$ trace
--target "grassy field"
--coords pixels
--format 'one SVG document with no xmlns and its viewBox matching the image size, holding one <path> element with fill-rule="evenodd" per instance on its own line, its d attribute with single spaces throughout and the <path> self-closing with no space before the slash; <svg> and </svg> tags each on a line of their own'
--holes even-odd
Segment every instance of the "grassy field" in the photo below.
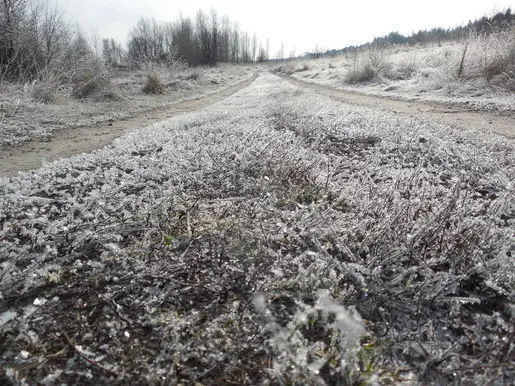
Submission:
<svg viewBox="0 0 515 386">
<path fill-rule="evenodd" d="M 515 254 L 515 145 L 511 139 L 462 127 L 453 127 L 390 111 L 346 105 L 292 85 L 265 72 L 251 86 L 210 107 L 146 127 L 122 137 L 104 149 L 58 161 L 31 172 L 0 180 L 0 362 L 2 383 L 159 384 L 511 384 L 514 380 Z"/>
</svg>

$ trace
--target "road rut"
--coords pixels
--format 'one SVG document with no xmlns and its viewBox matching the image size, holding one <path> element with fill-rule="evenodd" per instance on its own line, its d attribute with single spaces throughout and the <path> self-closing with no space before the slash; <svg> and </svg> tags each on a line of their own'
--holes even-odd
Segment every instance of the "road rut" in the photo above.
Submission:
<svg viewBox="0 0 515 386">
<path fill-rule="evenodd" d="M 174 105 L 158 108 L 130 118 L 107 122 L 92 126 L 86 126 L 56 131 L 50 141 L 44 142 L 36 140 L 28 141 L 19 146 L 4 150 L 0 157 L 0 177 L 13 176 L 19 172 L 36 169 L 42 166 L 43 161 L 50 162 L 62 158 L 70 157 L 77 154 L 89 152 L 103 147 L 109 144 L 116 138 L 128 132 L 172 117 L 178 114 L 198 110 L 220 101 L 247 87 L 259 76 L 256 72 L 251 78 L 220 91 L 199 98 L 187 100 Z"/>
<path fill-rule="evenodd" d="M 507 115 L 502 115 L 498 112 L 467 110 L 458 106 L 452 106 L 426 102 L 397 100 L 385 97 L 362 94 L 362 93 L 345 90 L 341 90 L 326 86 L 300 80 L 289 76 L 278 75 L 283 79 L 288 81 L 295 86 L 312 90 L 320 94 L 350 105 L 356 105 L 378 109 L 385 109 L 399 113 L 415 115 L 421 117 L 440 123 L 460 127 L 472 128 L 487 133 L 497 133 L 511 139 L 515 139 L 515 120 L 512 112 Z"/>
</svg>

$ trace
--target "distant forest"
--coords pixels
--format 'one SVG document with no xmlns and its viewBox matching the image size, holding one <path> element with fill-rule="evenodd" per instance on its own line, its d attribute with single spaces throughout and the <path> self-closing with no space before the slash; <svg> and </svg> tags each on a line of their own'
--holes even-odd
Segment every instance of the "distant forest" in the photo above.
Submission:
<svg viewBox="0 0 515 386">
<path fill-rule="evenodd" d="M 457 27 L 449 29 L 439 28 L 435 28 L 428 30 L 421 30 L 408 36 L 405 36 L 397 32 L 392 32 L 382 37 L 375 38 L 372 42 L 359 46 L 351 46 L 341 49 L 334 49 L 326 51 L 326 55 L 336 55 L 351 51 L 357 48 L 371 46 L 369 45 L 377 46 L 400 45 L 400 44 L 409 45 L 432 43 L 439 43 L 445 41 L 458 40 L 467 36 L 472 33 L 488 35 L 507 28 L 515 24 L 515 16 L 510 7 L 505 11 L 496 13 L 494 16 L 488 17 L 485 16 L 479 19 L 473 21 L 469 21 L 467 25 Z"/>
<path fill-rule="evenodd" d="M 213 66 L 220 62 L 246 63 L 258 61 L 264 61 L 268 59 L 268 41 L 265 46 L 258 42 L 257 36 L 241 30 L 237 22 L 232 22 L 228 16 L 220 17 L 213 8 L 209 13 L 199 10 L 194 18 L 180 16 L 176 22 L 159 22 L 154 19 L 141 18 L 131 30 L 129 36 L 127 59 L 131 62 L 140 62 L 144 60 L 159 61 L 168 61 L 174 59 L 181 59 L 192 65 L 208 65 Z M 106 38 L 103 42 L 103 54 L 107 63 L 116 66 L 117 62 L 116 43 Z"/>
</svg>

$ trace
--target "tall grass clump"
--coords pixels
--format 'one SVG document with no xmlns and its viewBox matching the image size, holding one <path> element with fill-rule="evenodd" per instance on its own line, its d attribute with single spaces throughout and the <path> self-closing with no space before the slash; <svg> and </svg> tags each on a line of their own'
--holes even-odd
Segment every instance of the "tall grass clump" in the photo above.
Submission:
<svg viewBox="0 0 515 386">
<path fill-rule="evenodd" d="M 463 62 L 463 76 L 474 78 L 479 77 L 484 79 L 488 82 L 494 81 L 497 78 L 504 80 L 512 78 L 515 67 L 514 55 L 515 47 L 515 27 L 488 34 L 471 33 L 467 39 L 468 49 L 467 55 Z"/>
<path fill-rule="evenodd" d="M 72 90 L 72 95 L 76 98 L 82 99 L 90 97 L 100 97 L 104 94 L 109 93 L 112 89 L 111 78 L 109 72 L 104 67 L 102 63 L 96 59 L 91 59 L 80 62 L 71 72 L 70 79 Z"/>
<path fill-rule="evenodd" d="M 352 84 L 368 82 L 383 74 L 390 69 L 390 64 L 384 49 L 380 47 L 374 46 L 363 51 L 354 53 L 353 58 L 352 67 L 347 72 L 344 77 L 344 82 L 347 83 Z"/>
<path fill-rule="evenodd" d="M 57 97 L 57 93 L 62 83 L 57 74 L 53 71 L 48 70 L 42 73 L 40 79 L 33 81 L 30 85 L 31 90 L 30 95 L 35 101 L 43 103 L 48 104 L 55 102 Z"/>
<path fill-rule="evenodd" d="M 163 94 L 164 92 L 164 85 L 161 79 L 158 74 L 154 73 L 149 73 L 151 74 L 147 74 L 146 81 L 143 86 L 142 91 L 146 94 Z"/>
<path fill-rule="evenodd" d="M 293 61 L 291 61 L 274 69 L 273 71 L 277 73 L 282 73 L 286 75 L 291 75 L 298 72 L 303 72 L 311 70 L 311 66 L 307 63 L 305 62 L 301 64 L 297 63 Z"/>
</svg>

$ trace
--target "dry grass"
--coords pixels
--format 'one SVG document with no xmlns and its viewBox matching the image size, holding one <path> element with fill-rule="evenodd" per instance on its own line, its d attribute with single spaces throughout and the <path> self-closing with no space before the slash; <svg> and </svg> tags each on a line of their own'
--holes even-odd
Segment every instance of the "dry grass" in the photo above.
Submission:
<svg viewBox="0 0 515 386">
<path fill-rule="evenodd" d="M 513 144 L 504 139 L 432 123 L 407 115 L 347 106 L 311 92 L 292 92 L 289 85 L 266 73 L 246 90 L 232 98 L 191 115 L 184 115 L 121 138 L 104 150 L 42 168 L 39 173 L 6 180 L 0 198 L 0 219 L 6 224 L 0 231 L 5 270 L 0 281 L 4 302 L 0 302 L 0 312 L 7 321 L 1 325 L 3 383 L 54 378 L 61 383 L 178 384 L 396 384 L 409 377 L 412 384 L 457 384 L 514 383 L 513 366 L 508 366 L 514 334 L 509 312 L 513 304 L 513 176 Z M 31 354 L 22 363 L 19 352 Z M 25 314 L 36 303 L 36 313 Z"/>
<path fill-rule="evenodd" d="M 383 75 L 391 70 L 391 66 L 385 50 L 378 47 L 373 48 L 362 52 L 357 52 L 353 54 L 352 66 L 343 77 L 345 83 L 353 84 L 367 82 L 371 81 L 380 76 Z"/>
<path fill-rule="evenodd" d="M 339 59 L 342 64 L 338 67 L 348 67 L 341 75 L 345 83 L 354 84 L 369 82 L 402 81 L 422 77 L 421 82 L 426 83 L 426 88 L 438 90 L 444 88 L 452 92 L 466 88 L 468 83 L 473 87 L 479 87 L 482 81 L 482 87 L 508 91 L 515 89 L 515 27 L 485 36 L 481 34 L 470 34 L 465 40 L 458 42 L 448 42 L 443 45 L 372 47 L 343 55 Z M 334 68 L 334 63 L 330 62 L 329 68 Z M 429 83 L 433 82 L 433 88 Z"/>
<path fill-rule="evenodd" d="M 112 90 L 111 78 L 109 73 L 98 60 L 94 59 L 77 64 L 77 67 L 72 70 L 70 80 L 72 87 L 72 95 L 76 98 L 82 99 L 91 97 L 96 98 L 101 97 L 102 93 L 111 94 Z"/>
<path fill-rule="evenodd" d="M 377 71 L 370 64 L 366 64 L 363 66 L 358 68 L 354 68 L 348 71 L 345 76 L 344 81 L 347 83 L 352 84 L 361 83 L 373 80 L 377 76 Z"/>
<path fill-rule="evenodd" d="M 274 69 L 273 68 L 273 72 L 280 73 L 282 73 L 286 75 L 291 75 L 298 72 L 303 72 L 311 70 L 311 66 L 309 64 L 305 62 L 301 64 L 294 61 L 289 62 Z"/>
<path fill-rule="evenodd" d="M 163 94 L 164 92 L 165 87 L 161 79 L 158 74 L 154 73 L 150 73 L 152 74 L 147 74 L 147 78 L 142 90 L 144 93 L 149 94 Z"/>
</svg>

